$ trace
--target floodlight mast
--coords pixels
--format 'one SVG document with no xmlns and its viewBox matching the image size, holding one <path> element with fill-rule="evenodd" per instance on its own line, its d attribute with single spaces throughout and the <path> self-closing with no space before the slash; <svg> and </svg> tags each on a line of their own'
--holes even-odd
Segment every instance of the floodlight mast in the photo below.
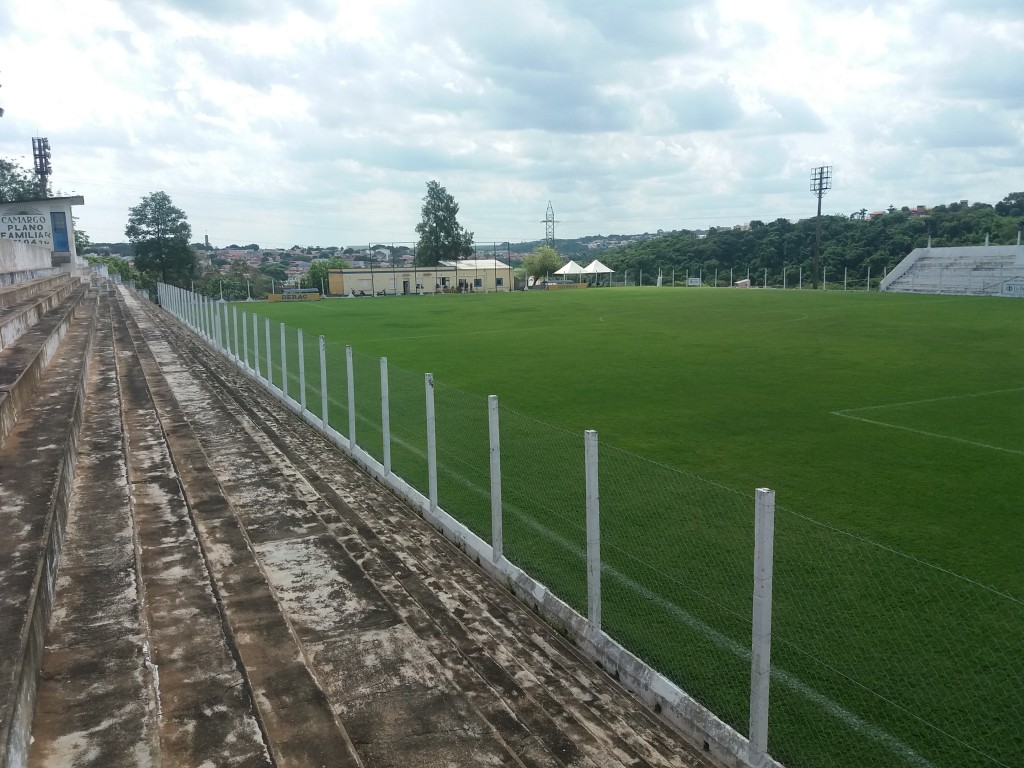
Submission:
<svg viewBox="0 0 1024 768">
<path fill-rule="evenodd" d="M 810 184 L 810 191 L 817 196 L 817 209 L 815 247 L 813 262 L 813 289 L 817 290 L 818 286 L 819 263 L 821 246 L 821 205 L 822 197 L 832 188 L 832 166 L 821 166 L 812 170 Z"/>
<path fill-rule="evenodd" d="M 50 160 L 51 154 L 48 138 L 33 137 L 32 141 L 35 173 L 38 178 L 38 185 L 40 198 L 47 198 L 49 193 L 49 187 L 48 178 L 52 173 L 52 168 Z"/>
</svg>

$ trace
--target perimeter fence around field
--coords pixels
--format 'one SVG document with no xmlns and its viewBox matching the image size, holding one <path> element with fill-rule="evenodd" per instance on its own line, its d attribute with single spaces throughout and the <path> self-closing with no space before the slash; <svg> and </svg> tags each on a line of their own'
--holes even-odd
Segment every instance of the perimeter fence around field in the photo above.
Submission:
<svg viewBox="0 0 1024 768">
<path fill-rule="evenodd" d="M 1020 766 L 1024 752 L 1024 601 L 774 504 L 774 492 L 741 493 L 598 441 L 596 433 L 576 434 L 434 380 L 259 316 L 245 306 L 229 305 L 161 284 L 160 304 L 426 514 L 452 517 L 485 557 L 523 569 L 577 613 L 587 635 L 624 648 L 736 731 L 732 752 L 744 764 L 791 766 L 913 766 L 917 768 Z"/>
</svg>

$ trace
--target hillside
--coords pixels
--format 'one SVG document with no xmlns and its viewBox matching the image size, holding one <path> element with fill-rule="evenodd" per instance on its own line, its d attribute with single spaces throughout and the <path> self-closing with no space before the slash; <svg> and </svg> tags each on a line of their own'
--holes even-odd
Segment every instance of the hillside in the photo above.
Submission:
<svg viewBox="0 0 1024 768">
<path fill-rule="evenodd" d="M 957 202 L 928 209 L 893 208 L 869 218 L 864 211 L 850 216 L 822 216 L 822 267 L 831 275 L 841 275 L 845 269 L 861 277 L 870 269 L 874 277 L 893 267 L 914 248 L 925 246 L 930 235 L 933 246 L 976 245 L 984 243 L 987 235 L 993 245 L 1014 243 L 1024 225 L 1024 191 L 1009 195 L 997 204 Z M 687 231 L 676 232 L 608 251 L 600 259 L 618 271 L 629 269 L 643 270 L 645 280 L 656 277 L 658 269 L 700 271 L 706 276 L 717 270 L 748 270 L 759 275 L 768 268 L 768 282 L 780 281 L 783 265 L 795 272 L 801 266 L 805 275 L 810 274 L 815 242 L 815 219 L 811 218 L 794 223 L 782 218 L 769 223 L 754 220 L 746 227 L 712 229 L 706 234 Z"/>
</svg>

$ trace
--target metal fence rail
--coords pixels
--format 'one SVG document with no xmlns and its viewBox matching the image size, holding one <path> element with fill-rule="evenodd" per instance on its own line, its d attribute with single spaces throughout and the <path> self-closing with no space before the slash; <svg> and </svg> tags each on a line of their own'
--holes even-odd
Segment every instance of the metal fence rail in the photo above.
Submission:
<svg viewBox="0 0 1024 768">
<path fill-rule="evenodd" d="M 687 708 L 694 701 L 733 729 L 711 734 L 734 762 L 756 765 L 826 766 L 873 765 L 953 768 L 1021 765 L 1024 737 L 1024 602 L 775 504 L 771 490 L 741 493 L 598 441 L 595 432 L 581 436 L 442 383 L 258 316 L 245 305 L 233 306 L 160 284 L 160 304 L 425 513 L 452 516 L 453 535 L 493 570 L 511 580 L 522 570 L 529 574 L 533 598 L 547 589 L 572 611 L 558 615 L 580 644 L 623 666 L 624 654 L 645 664 L 628 682 L 643 696 L 669 690 L 684 720 L 706 710 Z"/>
</svg>

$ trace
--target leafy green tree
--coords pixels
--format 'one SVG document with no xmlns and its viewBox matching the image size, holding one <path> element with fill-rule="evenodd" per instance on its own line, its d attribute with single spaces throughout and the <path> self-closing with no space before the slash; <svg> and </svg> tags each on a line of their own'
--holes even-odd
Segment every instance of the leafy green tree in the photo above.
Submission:
<svg viewBox="0 0 1024 768">
<path fill-rule="evenodd" d="M 90 255 L 85 256 L 87 263 L 103 265 L 107 266 L 108 273 L 118 275 L 123 281 L 132 282 L 138 284 L 141 282 L 141 275 L 131 263 L 125 259 L 111 255 Z"/>
<path fill-rule="evenodd" d="M 287 280 L 287 276 L 286 267 L 279 263 L 271 262 L 267 262 L 260 265 L 260 271 L 277 282 L 283 282 Z"/>
<path fill-rule="evenodd" d="M 324 260 L 319 260 L 312 263 L 308 271 L 301 281 L 302 287 L 320 289 L 321 285 L 329 291 L 328 274 L 328 270 L 333 269 L 344 269 L 351 268 L 349 262 L 339 257 L 331 257 L 330 259 Z"/>
<path fill-rule="evenodd" d="M 76 253 L 81 257 L 90 247 L 91 243 L 89 236 L 85 231 L 78 228 L 78 224 L 77 217 L 72 216 L 73 228 Z"/>
<path fill-rule="evenodd" d="M 149 272 L 159 276 L 163 283 L 175 282 L 182 285 L 196 274 L 197 260 L 195 252 L 189 244 L 191 230 L 184 212 L 175 206 L 166 192 L 158 191 L 142 198 L 139 204 L 130 209 L 129 222 L 124 232 L 133 246 L 136 268 L 141 272 Z"/>
<path fill-rule="evenodd" d="M 540 277 L 554 272 L 562 267 L 563 261 L 555 249 L 545 245 L 536 248 L 524 258 L 523 267 L 529 276 Z"/>
<path fill-rule="evenodd" d="M 17 202 L 38 199 L 38 185 L 33 175 L 19 166 L 14 162 L 0 157 L 0 202 Z"/>
<path fill-rule="evenodd" d="M 472 255 L 473 232 L 465 230 L 457 220 L 459 205 L 443 186 L 434 179 L 427 183 L 427 190 L 421 211 L 422 219 L 415 229 L 420 236 L 417 246 L 416 263 L 421 266 L 436 266 L 441 260 L 456 260 Z"/>
</svg>

